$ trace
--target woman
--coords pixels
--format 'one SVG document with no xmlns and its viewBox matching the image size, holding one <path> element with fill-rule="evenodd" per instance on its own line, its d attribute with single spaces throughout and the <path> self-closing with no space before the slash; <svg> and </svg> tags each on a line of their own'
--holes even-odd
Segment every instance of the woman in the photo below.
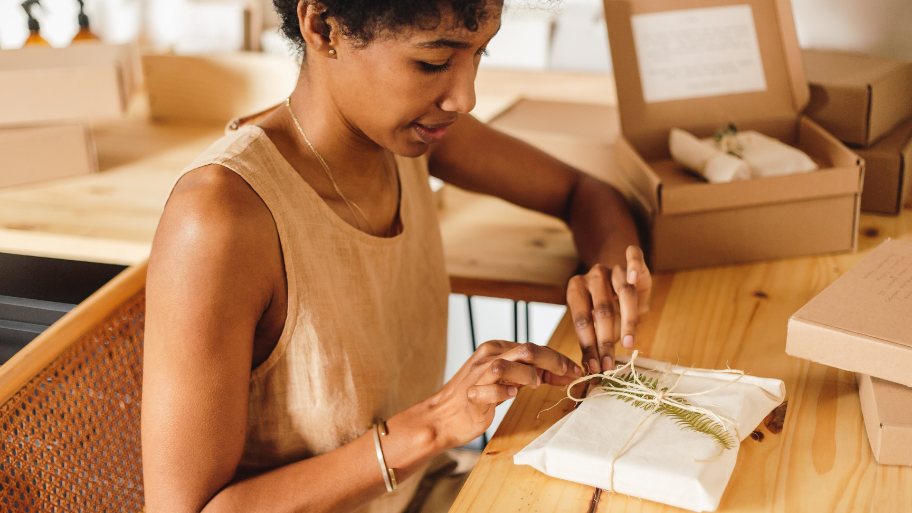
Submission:
<svg viewBox="0 0 912 513">
<path fill-rule="evenodd" d="M 628 210 L 617 191 L 465 115 L 475 104 L 473 81 L 484 48 L 499 28 L 502 4 L 499 0 L 357 1 L 274 0 L 287 36 L 306 52 L 299 81 L 288 102 L 240 125 L 194 162 L 173 189 L 156 235 L 148 273 L 142 435 L 146 511 L 403 511 L 430 459 L 445 450 L 469 442 L 490 427 L 496 404 L 515 396 L 519 386 L 566 385 L 584 370 L 552 349 L 500 341 L 484 343 L 452 380 L 443 385 L 448 285 L 435 209 L 426 175 L 565 219 L 573 231 L 580 256 L 592 270 L 568 283 L 568 300 L 589 372 L 611 366 L 616 339 L 631 347 L 638 317 L 646 310 L 651 282 Z"/>
</svg>

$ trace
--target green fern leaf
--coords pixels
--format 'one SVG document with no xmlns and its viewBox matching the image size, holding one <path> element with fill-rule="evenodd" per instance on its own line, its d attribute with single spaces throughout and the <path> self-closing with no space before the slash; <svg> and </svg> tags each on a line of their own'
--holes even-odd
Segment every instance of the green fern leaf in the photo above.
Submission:
<svg viewBox="0 0 912 513">
<path fill-rule="evenodd" d="M 686 410 L 675 405 L 689 405 L 683 398 L 667 398 L 656 411 L 656 404 L 647 394 L 628 387 L 628 385 L 636 383 L 636 377 L 644 385 L 652 390 L 656 390 L 658 385 L 658 379 L 639 374 L 635 376 L 636 370 L 630 372 L 623 375 L 604 379 L 600 382 L 600 387 L 607 392 L 623 392 L 630 396 L 614 396 L 614 397 L 643 410 L 649 412 L 655 411 L 671 418 L 683 429 L 702 433 L 710 437 L 718 444 L 725 449 L 735 448 L 735 440 L 725 427 L 718 424 L 714 419 L 707 415 Z M 667 391 L 668 387 L 664 387 L 662 391 Z"/>
</svg>

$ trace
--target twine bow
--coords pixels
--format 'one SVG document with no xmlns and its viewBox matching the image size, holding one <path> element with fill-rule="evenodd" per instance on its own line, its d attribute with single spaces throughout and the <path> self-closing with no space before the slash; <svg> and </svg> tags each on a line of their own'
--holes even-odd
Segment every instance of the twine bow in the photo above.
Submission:
<svg viewBox="0 0 912 513">
<path fill-rule="evenodd" d="M 671 387 L 662 387 L 672 367 L 667 365 L 653 387 L 643 382 L 635 368 L 639 351 L 634 351 L 629 360 L 617 369 L 578 378 L 567 387 L 567 397 L 577 403 L 603 396 L 613 396 L 629 402 L 633 401 L 634 405 L 646 409 L 649 413 L 637 426 L 614 456 L 610 464 L 609 485 L 609 492 L 613 492 L 613 482 L 615 462 L 627 450 L 638 431 L 655 414 L 672 412 L 678 416 L 680 411 L 687 412 L 703 417 L 711 424 L 720 429 L 722 434 L 713 437 L 723 448 L 716 457 L 706 460 L 694 460 L 700 462 L 715 461 L 728 449 L 733 448 L 735 443 L 728 430 L 727 425 L 731 426 L 740 441 L 737 426 L 732 419 L 718 414 L 706 408 L 689 404 L 685 398 L 706 395 L 727 387 L 745 377 L 743 371 L 729 369 L 722 371 L 712 371 L 736 374 L 737 378 L 722 385 L 699 392 L 684 393 L 675 391 L 686 373 L 691 370 L 707 370 L 705 369 L 684 369 Z M 577 398 L 570 393 L 574 385 L 593 379 L 601 377 L 601 383 L 585 397 Z M 702 432 L 706 431 L 691 426 L 692 429 Z M 629 370 L 628 375 L 623 373 Z"/>
</svg>

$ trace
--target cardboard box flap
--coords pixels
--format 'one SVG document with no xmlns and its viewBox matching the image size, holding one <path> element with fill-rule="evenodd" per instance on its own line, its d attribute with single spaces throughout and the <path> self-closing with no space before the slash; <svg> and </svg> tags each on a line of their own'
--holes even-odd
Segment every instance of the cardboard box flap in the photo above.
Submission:
<svg viewBox="0 0 912 513">
<path fill-rule="evenodd" d="M 605 11 L 618 95 L 622 133 L 647 160 L 666 156 L 668 131 L 672 126 L 688 130 L 709 125 L 722 127 L 730 123 L 747 126 L 763 124 L 764 120 L 780 120 L 793 125 L 810 98 L 789 0 L 716 0 L 707 8 L 707 0 L 605 0 Z"/>
<path fill-rule="evenodd" d="M 912 323 L 912 243 L 898 240 L 887 240 L 842 277 L 830 285 L 792 316 L 792 318 L 826 326 L 832 329 L 886 341 L 912 350 L 912 332 L 909 328 Z"/>
</svg>

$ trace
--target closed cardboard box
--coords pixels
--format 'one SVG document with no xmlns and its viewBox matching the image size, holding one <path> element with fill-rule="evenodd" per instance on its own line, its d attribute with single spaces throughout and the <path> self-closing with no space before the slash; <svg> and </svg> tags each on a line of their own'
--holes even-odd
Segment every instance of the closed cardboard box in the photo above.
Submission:
<svg viewBox="0 0 912 513">
<path fill-rule="evenodd" d="M 858 373 L 857 378 L 862 412 L 868 437 L 875 459 L 882 465 L 912 465 L 912 388 Z"/>
<path fill-rule="evenodd" d="M 653 270 L 662 271 L 855 250 L 863 168 L 860 159 L 828 132 L 801 113 L 808 101 L 809 92 L 788 0 L 679 0 L 604 0 L 616 82 L 622 133 L 615 147 L 618 162 L 632 188 L 628 191 L 650 232 L 648 252 Z M 684 129 L 702 138 L 731 123 L 743 130 L 756 130 L 805 151 L 821 168 L 811 173 L 711 185 L 685 171 L 670 158 L 668 142 L 670 128 Z"/>
<path fill-rule="evenodd" d="M 0 51 L 0 125 L 19 125 L 48 122 L 68 121 L 121 116 L 125 110 L 135 82 L 132 53 L 136 50 L 130 45 L 114 45 L 93 44 L 59 48 L 26 48 Z"/>
<path fill-rule="evenodd" d="M 622 183 L 623 175 L 618 171 L 614 153 L 614 144 L 619 133 L 619 121 L 617 108 L 609 105 L 533 100 L 521 100 L 488 123 L 495 128 L 532 145 L 566 163 L 605 181 L 620 189 L 630 188 Z"/>
<path fill-rule="evenodd" d="M 854 150 L 865 161 L 865 176 L 862 197 L 862 211 L 893 215 L 898 214 L 909 199 L 912 186 L 912 138 L 912 119 L 897 127 L 894 131 L 869 148 Z"/>
<path fill-rule="evenodd" d="M 145 82 L 149 97 L 151 117 L 155 120 L 173 122 L 199 121 L 225 123 L 234 118 L 258 112 L 281 103 L 292 91 L 296 84 L 299 68 L 292 59 L 255 52 L 240 52 L 233 54 L 194 56 L 166 55 L 146 55 L 142 57 Z"/>
<path fill-rule="evenodd" d="M 97 171 L 97 161 L 92 133 L 87 126 L 80 124 L 69 124 L 56 126 L 40 126 L 9 128 L 0 128 L 0 188 L 89 174 Z"/>
<path fill-rule="evenodd" d="M 912 242 L 888 240 L 805 305 L 789 319 L 786 347 L 787 354 L 845 370 L 861 373 L 912 387 L 912 269 Z"/>
<path fill-rule="evenodd" d="M 805 50 L 803 54 L 811 90 L 811 99 L 805 113 L 842 141 L 864 147 L 869 146 L 890 132 L 899 124 L 912 117 L 912 63 L 886 58 L 839 51 Z"/>
</svg>

